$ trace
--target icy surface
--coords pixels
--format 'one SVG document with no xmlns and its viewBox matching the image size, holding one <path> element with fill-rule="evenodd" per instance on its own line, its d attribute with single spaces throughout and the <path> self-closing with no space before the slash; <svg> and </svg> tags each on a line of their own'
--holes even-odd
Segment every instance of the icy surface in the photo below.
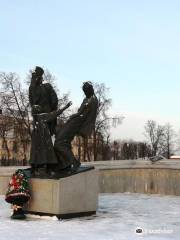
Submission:
<svg viewBox="0 0 180 240">
<path fill-rule="evenodd" d="M 11 211 L 10 205 L 4 202 L 4 196 L 0 196 L 0 240 L 19 240 L 23 239 L 38 240 L 99 240 L 125 240 L 148 239 L 148 240 L 175 239 L 180 240 L 180 197 L 154 195 L 132 194 L 124 193 L 126 194 L 101 194 L 99 198 L 99 208 L 96 216 L 86 217 L 67 220 L 57 220 L 56 217 L 41 217 L 28 215 L 27 221 L 10 220 Z M 135 233 L 137 228 L 137 227 L 142 228 L 144 233 L 140 234 Z"/>
</svg>

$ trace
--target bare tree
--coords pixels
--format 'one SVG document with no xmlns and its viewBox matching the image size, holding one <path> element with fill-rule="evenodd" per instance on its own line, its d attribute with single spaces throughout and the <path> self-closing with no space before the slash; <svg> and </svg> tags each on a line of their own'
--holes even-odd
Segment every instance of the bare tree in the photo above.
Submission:
<svg viewBox="0 0 180 240">
<path fill-rule="evenodd" d="M 167 158 L 168 160 L 170 157 L 173 153 L 175 145 L 175 139 L 176 135 L 174 130 L 173 129 L 172 125 L 170 123 L 166 123 L 168 124 L 164 125 L 164 138 L 162 146 L 162 150 L 163 156 Z"/>
<path fill-rule="evenodd" d="M 109 92 L 109 88 L 106 87 L 104 83 L 95 83 L 94 85 L 95 91 L 96 97 L 97 95 L 99 105 L 98 108 L 97 117 L 96 121 L 95 130 L 96 132 L 100 132 L 105 138 L 105 136 L 108 137 L 109 135 L 109 131 L 111 126 L 112 126 L 116 127 L 119 124 L 121 124 L 124 117 L 122 116 L 109 116 L 108 110 L 109 110 L 112 104 L 112 99 L 108 97 Z"/>
<path fill-rule="evenodd" d="M 17 123 L 21 122 L 27 129 L 28 134 L 31 135 L 31 128 L 29 114 L 29 104 L 27 90 L 23 89 L 18 75 L 15 73 L 10 72 L 10 73 L 1 72 L 0 75 L 1 89 L 0 98 L 1 108 L 7 116 L 8 115 L 14 118 L 14 122 Z"/>
<path fill-rule="evenodd" d="M 0 137 L 2 140 L 2 148 L 6 150 L 7 156 L 8 161 L 10 158 L 10 151 L 8 143 L 8 134 L 13 131 L 13 129 L 14 123 L 13 118 L 9 117 L 5 117 L 2 115 L 0 115 Z"/>
<path fill-rule="evenodd" d="M 96 161 L 97 160 L 98 148 L 103 149 L 98 146 L 97 136 L 98 138 L 102 137 L 103 141 L 100 141 L 102 144 L 105 138 L 107 142 L 108 141 L 109 141 L 110 132 L 110 128 L 111 126 L 116 127 L 117 125 L 122 123 L 122 120 L 125 118 L 122 116 L 110 116 L 108 112 L 109 108 L 111 107 L 112 101 L 108 96 L 109 90 L 110 89 L 106 87 L 104 83 L 95 83 L 94 85 L 95 93 L 98 99 L 99 106 L 98 107 L 97 117 L 95 126 L 93 134 L 93 149 L 94 161 Z"/>
<path fill-rule="evenodd" d="M 153 120 L 148 120 L 146 124 L 145 125 L 145 135 L 148 141 L 151 146 L 151 155 L 154 156 L 159 155 L 157 154 L 162 154 L 163 150 L 164 140 L 165 127 L 161 125 L 157 124 L 157 122 Z"/>
</svg>

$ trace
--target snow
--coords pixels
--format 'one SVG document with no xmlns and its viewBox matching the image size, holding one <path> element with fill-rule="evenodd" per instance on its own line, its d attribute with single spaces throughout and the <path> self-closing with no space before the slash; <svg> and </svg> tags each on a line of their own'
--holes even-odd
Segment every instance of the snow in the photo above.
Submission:
<svg viewBox="0 0 180 240">
<path fill-rule="evenodd" d="M 116 194 L 101 194 L 99 198 L 99 208 L 96 216 L 78 218 L 66 220 L 59 220 L 55 217 L 43 217 L 28 215 L 27 220 L 23 221 L 13 220 L 10 219 L 11 212 L 10 205 L 5 202 L 3 196 L 0 196 L 0 240 L 22 240 L 57 240 L 127 240 L 145 239 L 150 240 L 161 240 L 180 239 L 180 197 L 172 196 L 150 195 L 122 193 Z M 143 229 L 143 233 L 138 235 L 135 231 L 138 227 Z"/>
</svg>

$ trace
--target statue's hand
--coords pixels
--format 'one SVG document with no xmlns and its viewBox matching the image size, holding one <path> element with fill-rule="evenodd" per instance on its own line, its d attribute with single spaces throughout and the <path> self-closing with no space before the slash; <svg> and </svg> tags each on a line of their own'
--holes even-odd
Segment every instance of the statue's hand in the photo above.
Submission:
<svg viewBox="0 0 180 240">
<path fill-rule="evenodd" d="M 66 108 L 68 108 L 72 105 L 72 101 L 71 101 L 67 103 Z"/>
</svg>

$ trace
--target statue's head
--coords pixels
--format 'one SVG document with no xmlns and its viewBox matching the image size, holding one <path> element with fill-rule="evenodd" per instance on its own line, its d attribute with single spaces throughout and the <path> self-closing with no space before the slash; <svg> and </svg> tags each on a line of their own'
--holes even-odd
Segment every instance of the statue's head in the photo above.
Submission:
<svg viewBox="0 0 180 240">
<path fill-rule="evenodd" d="M 38 66 L 36 66 L 35 71 L 37 75 L 37 76 L 41 76 L 42 78 L 42 76 L 44 73 L 44 72 L 43 68 L 42 68 Z"/>
<path fill-rule="evenodd" d="M 88 81 L 89 82 L 84 82 L 82 88 L 87 98 L 89 98 L 94 95 L 94 91 L 93 84 L 92 83 Z"/>
<path fill-rule="evenodd" d="M 38 66 L 36 66 L 35 71 L 36 80 L 37 84 L 41 84 L 42 83 L 44 71 L 43 68 L 42 68 Z"/>
<path fill-rule="evenodd" d="M 32 115 L 40 114 L 42 111 L 42 109 L 40 105 L 33 105 L 32 108 Z"/>
</svg>

